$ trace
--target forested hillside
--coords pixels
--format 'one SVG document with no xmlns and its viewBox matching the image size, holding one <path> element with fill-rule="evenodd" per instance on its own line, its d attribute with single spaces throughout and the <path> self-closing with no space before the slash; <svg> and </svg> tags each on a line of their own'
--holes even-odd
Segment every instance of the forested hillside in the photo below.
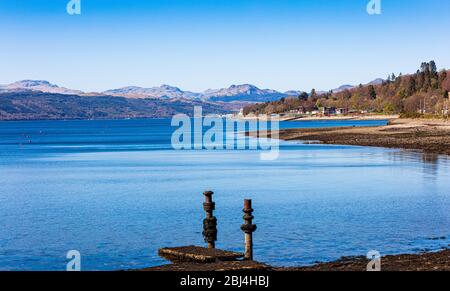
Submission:
<svg viewBox="0 0 450 291">
<path fill-rule="evenodd" d="M 305 93 L 298 96 L 283 98 L 280 101 L 251 105 L 244 108 L 244 114 L 265 114 L 284 113 L 293 110 L 313 111 L 323 107 L 344 108 L 350 110 L 362 110 L 372 112 L 391 114 L 394 113 L 403 113 L 406 115 L 420 115 L 424 114 L 435 115 L 442 115 L 448 108 L 448 102 L 450 87 L 450 71 L 444 70 L 438 71 L 435 61 L 422 63 L 419 70 L 414 74 L 406 75 L 399 74 L 398 76 L 391 74 L 379 84 L 362 85 L 336 93 L 332 91 L 323 94 L 319 94 L 313 89 L 309 95 Z"/>
</svg>

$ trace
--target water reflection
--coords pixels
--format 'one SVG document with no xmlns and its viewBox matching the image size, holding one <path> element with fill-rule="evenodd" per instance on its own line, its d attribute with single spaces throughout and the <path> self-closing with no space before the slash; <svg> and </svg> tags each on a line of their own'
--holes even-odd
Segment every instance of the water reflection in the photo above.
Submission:
<svg viewBox="0 0 450 291">
<path fill-rule="evenodd" d="M 438 154 L 427 153 L 423 153 L 422 155 L 423 167 L 424 174 L 425 174 L 429 177 L 435 179 L 438 173 L 439 169 L 439 162 L 440 158 Z"/>
<path fill-rule="evenodd" d="M 255 200 L 255 222 L 259 226 L 254 238 L 256 259 L 275 265 L 296 265 L 335 260 L 342 256 L 363 255 L 374 248 L 384 254 L 413 252 L 427 249 L 434 250 L 450 242 L 450 163 L 448 157 L 394 149 L 329 145 L 312 145 L 297 143 L 282 143 L 280 159 L 273 161 L 260 161 L 258 151 L 170 151 L 171 123 L 161 120 L 149 121 L 110 121 L 101 123 L 83 122 L 49 122 L 30 123 L 28 133 L 36 127 L 47 128 L 48 135 L 19 151 L 6 145 L 0 145 L 5 154 L 0 159 L 0 269 L 58 269 L 66 263 L 61 255 L 71 249 L 82 250 L 85 270 L 110 270 L 145 267 L 163 263 L 156 253 L 159 247 L 204 243 L 200 231 L 204 214 L 201 206 L 203 189 L 213 189 L 216 193 L 220 248 L 242 251 L 242 199 L 246 196 Z M 12 133 L 8 139 L 15 140 Z"/>
<path fill-rule="evenodd" d="M 388 153 L 388 156 L 391 161 L 395 163 L 409 163 L 413 162 L 421 165 L 421 169 L 427 178 L 436 178 L 443 166 L 445 171 L 450 165 L 450 161 L 449 157 L 445 155 L 441 155 L 433 153 L 426 153 L 417 151 L 401 150 L 396 150 Z"/>
</svg>

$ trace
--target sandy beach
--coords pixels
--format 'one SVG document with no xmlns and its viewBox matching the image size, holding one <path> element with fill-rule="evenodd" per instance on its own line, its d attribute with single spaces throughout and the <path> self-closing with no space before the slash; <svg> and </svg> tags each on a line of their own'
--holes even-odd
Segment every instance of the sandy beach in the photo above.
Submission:
<svg viewBox="0 0 450 291">
<path fill-rule="evenodd" d="M 391 148 L 397 148 L 423 151 L 424 153 L 441 154 L 450 154 L 450 122 L 446 120 L 424 119 L 392 119 L 387 126 L 377 127 L 354 127 L 332 128 L 323 128 L 293 129 L 281 130 L 279 135 L 281 139 L 291 141 L 297 140 L 327 144 L 351 145 L 360 146 L 367 146 Z M 257 133 L 248 133 L 254 137 Z"/>
</svg>

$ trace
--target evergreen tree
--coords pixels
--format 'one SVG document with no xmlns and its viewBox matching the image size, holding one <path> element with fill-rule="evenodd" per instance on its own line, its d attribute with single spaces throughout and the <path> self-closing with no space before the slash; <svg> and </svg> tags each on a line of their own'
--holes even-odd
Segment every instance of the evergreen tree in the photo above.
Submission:
<svg viewBox="0 0 450 291">
<path fill-rule="evenodd" d="M 430 60 L 429 66 L 429 70 L 431 74 L 432 75 L 436 75 L 437 73 L 437 66 L 434 60 L 432 60 L 431 62 Z"/>
<path fill-rule="evenodd" d="M 307 101 L 309 96 L 308 93 L 304 92 L 302 92 L 298 97 L 300 101 Z"/>
<path fill-rule="evenodd" d="M 424 62 L 421 64 L 421 72 L 423 72 L 424 73 L 428 68 L 429 70 L 429 66 L 428 63 Z"/>
<path fill-rule="evenodd" d="M 312 89 L 309 97 L 311 100 L 316 100 L 317 98 L 318 97 L 315 89 Z"/>
<path fill-rule="evenodd" d="M 372 99 L 376 99 L 377 95 L 375 88 L 373 85 L 369 85 L 368 89 L 369 93 L 369 97 Z"/>
</svg>

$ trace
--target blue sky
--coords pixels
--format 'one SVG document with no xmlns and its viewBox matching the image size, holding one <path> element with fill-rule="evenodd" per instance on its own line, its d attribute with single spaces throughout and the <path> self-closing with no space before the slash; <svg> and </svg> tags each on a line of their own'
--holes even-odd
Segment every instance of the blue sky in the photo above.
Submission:
<svg viewBox="0 0 450 291">
<path fill-rule="evenodd" d="M 200 91 L 210 88 L 227 87 L 232 84 L 251 83 L 263 88 L 271 88 L 283 91 L 293 89 L 309 90 L 315 88 L 322 90 L 331 89 L 343 84 L 359 84 L 394 72 L 413 73 L 423 61 L 435 59 L 440 68 L 450 68 L 450 39 L 448 31 L 450 24 L 450 1 L 436 0 L 382 0 L 382 15 L 370 15 L 366 11 L 367 0 L 295 0 L 126 0 L 81 0 L 83 14 L 71 16 L 66 13 L 67 0 L 0 0 L 0 32 L 2 36 L 0 48 L 0 84 L 26 79 L 44 79 L 66 87 L 92 91 L 98 91 L 130 85 L 150 87 L 165 84 L 178 86 L 185 90 Z"/>
</svg>

